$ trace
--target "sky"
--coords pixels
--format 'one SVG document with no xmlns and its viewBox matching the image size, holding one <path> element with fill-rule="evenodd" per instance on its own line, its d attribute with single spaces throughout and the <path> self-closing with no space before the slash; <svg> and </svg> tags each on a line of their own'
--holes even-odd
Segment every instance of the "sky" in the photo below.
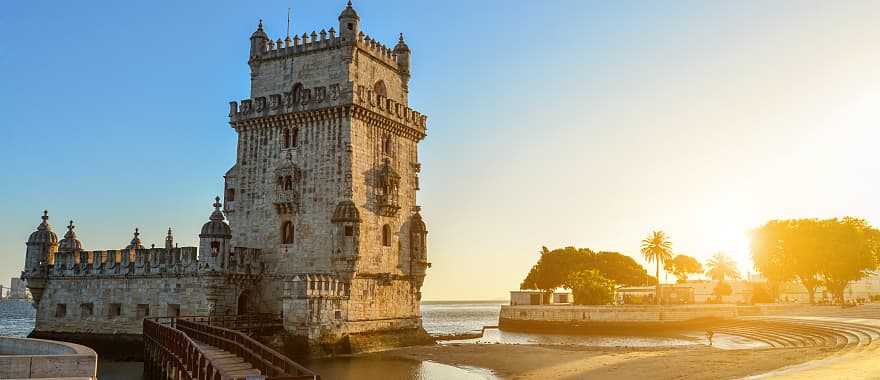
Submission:
<svg viewBox="0 0 880 380">
<path fill-rule="evenodd" d="M 540 248 L 572 246 L 622 252 L 640 260 L 639 242 L 655 228 L 669 234 L 675 251 L 703 260 L 722 250 L 739 262 L 741 273 L 755 272 L 748 253 L 748 231 L 776 218 L 858 216 L 880 225 L 878 138 L 880 119 L 880 3 L 865 1 L 611 2 L 589 1 L 354 1 L 364 31 L 391 46 L 402 31 L 413 53 L 410 105 L 429 116 L 428 136 L 420 145 L 421 172 L 419 199 L 428 228 L 430 269 L 423 289 L 423 300 L 506 299 L 537 260 Z M 300 34 L 334 26 L 345 1 L 257 1 L 62 2 L 9 0 L 0 12 L 0 221 L 0 278 L 5 285 L 24 266 L 25 242 L 47 208 L 58 236 L 71 218 L 86 249 L 118 249 L 128 244 L 133 228 L 140 227 L 145 244 L 162 244 L 166 228 L 172 226 L 180 245 L 196 245 L 198 230 L 212 212 L 213 197 L 223 190 L 222 174 L 234 163 L 236 135 L 227 123 L 228 101 L 246 98 L 249 92 L 248 39 L 260 18 L 273 39 L 285 33 L 288 6 L 293 8 L 293 31 Z"/>
</svg>

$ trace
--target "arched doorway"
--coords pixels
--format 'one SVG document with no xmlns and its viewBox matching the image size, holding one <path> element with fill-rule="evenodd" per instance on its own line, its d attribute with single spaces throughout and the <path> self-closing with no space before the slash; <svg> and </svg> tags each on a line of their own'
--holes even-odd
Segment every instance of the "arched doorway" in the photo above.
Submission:
<svg viewBox="0 0 880 380">
<path fill-rule="evenodd" d="M 254 305 L 253 300 L 250 300 L 253 296 L 252 292 L 248 290 L 243 290 L 238 298 L 237 305 L 237 315 L 253 314 L 257 313 L 253 306 Z"/>
</svg>

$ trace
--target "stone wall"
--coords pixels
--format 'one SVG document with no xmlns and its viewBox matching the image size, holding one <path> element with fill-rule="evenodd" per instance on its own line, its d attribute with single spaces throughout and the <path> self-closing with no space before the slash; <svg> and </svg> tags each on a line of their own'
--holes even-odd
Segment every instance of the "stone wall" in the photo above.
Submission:
<svg viewBox="0 0 880 380">
<path fill-rule="evenodd" d="M 655 323 L 682 322 L 692 320 L 710 318 L 735 318 L 737 314 L 736 305 L 682 305 L 660 306 L 565 306 L 543 305 L 522 305 L 512 306 L 502 305 L 499 319 L 502 328 L 505 322 L 528 321 L 563 323 L 580 322 L 603 323 Z"/>
<path fill-rule="evenodd" d="M 45 340 L 7 337 L 0 337 L 0 378 L 7 379 L 39 378 L 72 379 L 96 379 L 97 363 L 97 354 L 90 348 L 71 343 Z"/>
</svg>

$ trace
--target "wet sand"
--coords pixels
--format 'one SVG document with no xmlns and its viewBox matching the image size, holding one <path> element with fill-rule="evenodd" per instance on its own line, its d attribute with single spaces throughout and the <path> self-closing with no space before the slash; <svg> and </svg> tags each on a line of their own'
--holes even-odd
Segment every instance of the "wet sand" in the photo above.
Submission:
<svg viewBox="0 0 880 380">
<path fill-rule="evenodd" d="M 450 344 L 444 345 L 403 348 L 373 355 L 384 357 L 436 362 L 459 367 L 478 367 L 491 370 L 502 379 L 602 379 L 643 378 L 682 379 L 729 379 L 765 373 L 783 367 L 824 357 L 833 352 L 822 348 L 760 349 L 725 350 L 700 345 L 694 346 L 655 348 L 601 348 L 576 346 L 515 345 L 498 344 Z"/>
</svg>

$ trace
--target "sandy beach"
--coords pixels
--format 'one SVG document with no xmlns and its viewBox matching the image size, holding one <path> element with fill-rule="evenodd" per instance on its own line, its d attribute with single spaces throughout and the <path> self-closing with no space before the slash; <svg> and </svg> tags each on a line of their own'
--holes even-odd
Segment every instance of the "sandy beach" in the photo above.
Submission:
<svg viewBox="0 0 880 380">
<path fill-rule="evenodd" d="M 756 349 L 726 350 L 702 346 L 667 348 L 603 348 L 571 346 L 514 345 L 500 344 L 449 344 L 406 348 L 375 354 L 381 356 L 431 361 L 456 366 L 480 367 L 492 370 L 498 376 L 507 379 L 596 379 L 647 378 L 680 379 L 730 379 L 759 374 L 827 356 L 832 351 L 824 348 Z"/>
</svg>

